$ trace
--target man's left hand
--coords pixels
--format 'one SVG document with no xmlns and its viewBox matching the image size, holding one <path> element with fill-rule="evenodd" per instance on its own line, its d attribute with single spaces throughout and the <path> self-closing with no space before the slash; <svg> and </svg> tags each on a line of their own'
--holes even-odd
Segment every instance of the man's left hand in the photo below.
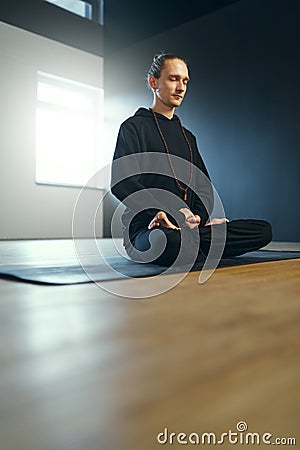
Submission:
<svg viewBox="0 0 300 450">
<path fill-rule="evenodd" d="M 185 217 L 185 221 L 183 225 L 184 226 L 188 228 L 193 229 L 199 227 L 201 220 L 202 219 L 198 216 L 200 215 L 195 215 L 187 208 L 181 208 L 179 211 L 183 213 Z"/>
</svg>

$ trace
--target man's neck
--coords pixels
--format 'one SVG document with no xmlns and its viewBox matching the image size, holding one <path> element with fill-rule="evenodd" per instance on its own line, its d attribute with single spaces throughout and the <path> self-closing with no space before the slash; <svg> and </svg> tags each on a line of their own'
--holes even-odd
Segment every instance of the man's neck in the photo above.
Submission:
<svg viewBox="0 0 300 450">
<path fill-rule="evenodd" d="M 153 102 L 152 106 L 151 107 L 152 111 L 156 112 L 165 116 L 169 119 L 172 119 L 174 114 L 175 108 L 173 107 L 169 107 L 161 103 L 161 104 L 156 103 L 158 102 Z"/>
</svg>

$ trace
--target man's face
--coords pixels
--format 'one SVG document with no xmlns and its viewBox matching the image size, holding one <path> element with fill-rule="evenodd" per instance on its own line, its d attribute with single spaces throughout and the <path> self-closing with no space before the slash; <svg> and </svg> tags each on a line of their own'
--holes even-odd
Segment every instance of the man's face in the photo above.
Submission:
<svg viewBox="0 0 300 450">
<path fill-rule="evenodd" d="M 151 86 L 154 91 L 157 98 L 165 105 L 172 108 L 180 106 L 182 102 L 187 88 L 187 84 L 189 79 L 188 69 L 186 65 L 182 60 L 178 59 L 174 59 L 172 60 L 166 60 L 163 68 L 161 72 L 161 76 L 158 78 L 151 77 Z"/>
</svg>

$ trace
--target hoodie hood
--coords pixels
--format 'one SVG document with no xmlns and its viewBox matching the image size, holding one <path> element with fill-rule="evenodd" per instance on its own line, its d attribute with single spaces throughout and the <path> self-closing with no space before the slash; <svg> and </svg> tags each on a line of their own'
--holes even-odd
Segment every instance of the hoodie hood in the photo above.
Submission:
<svg viewBox="0 0 300 450">
<path fill-rule="evenodd" d="M 134 116 L 149 118 L 153 119 L 153 115 L 150 109 L 149 107 L 149 109 L 142 107 L 141 107 L 135 112 Z M 168 121 L 178 121 L 179 119 L 179 117 L 178 116 L 174 114 L 172 119 L 168 119 L 167 117 L 162 114 L 156 112 L 157 117 L 160 119 Z"/>
</svg>

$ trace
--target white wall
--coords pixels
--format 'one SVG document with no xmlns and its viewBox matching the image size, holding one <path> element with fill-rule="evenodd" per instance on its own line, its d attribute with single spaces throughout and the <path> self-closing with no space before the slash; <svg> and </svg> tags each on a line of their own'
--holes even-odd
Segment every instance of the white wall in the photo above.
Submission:
<svg viewBox="0 0 300 450">
<path fill-rule="evenodd" d="M 0 239 L 61 238 L 72 237 L 72 219 L 74 206 L 80 189 L 72 187 L 37 185 L 35 181 L 35 119 L 37 74 L 38 70 L 53 74 L 101 88 L 103 87 L 103 59 L 40 36 L 0 22 L 0 211 Z M 102 236 L 102 211 L 100 210 L 97 224 L 98 236 Z M 101 199 L 102 191 L 89 189 L 89 197 Z"/>
</svg>

